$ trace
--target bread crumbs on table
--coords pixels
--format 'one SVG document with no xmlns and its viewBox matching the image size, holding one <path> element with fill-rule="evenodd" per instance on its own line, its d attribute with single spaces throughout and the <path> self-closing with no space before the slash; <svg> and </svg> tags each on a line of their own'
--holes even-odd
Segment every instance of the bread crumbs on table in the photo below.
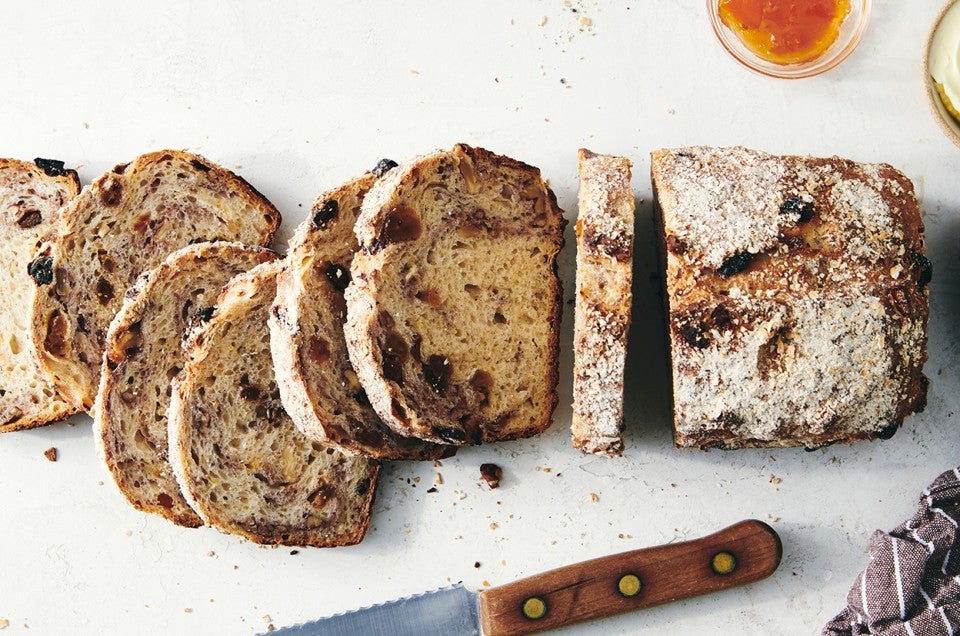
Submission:
<svg viewBox="0 0 960 636">
<path fill-rule="evenodd" d="M 0 619 L 0 629 L 6 629 L 9 625 L 9 620 L 7 619 Z"/>
<path fill-rule="evenodd" d="M 438 472 L 437 474 L 436 472 L 435 483 L 439 485 L 440 485 L 444 484 L 442 474 Z"/>
<path fill-rule="evenodd" d="M 43 453 L 47 460 L 51 462 L 56 462 L 58 458 L 58 450 L 54 447 L 50 447 Z"/>
<path fill-rule="evenodd" d="M 193 612 L 192 608 L 188 607 L 185 607 L 183 611 L 188 614 L 192 613 Z"/>
<path fill-rule="evenodd" d="M 590 492 L 590 498 L 591 502 L 596 503 L 599 501 L 599 496 L 595 493 Z"/>
<path fill-rule="evenodd" d="M 775 475 L 771 474 L 769 479 L 769 483 L 776 485 L 781 483 L 782 481 L 783 480 Z"/>
<path fill-rule="evenodd" d="M 262 620 L 265 622 L 269 623 L 272 622 L 272 619 L 270 615 L 268 614 L 266 614 L 262 616 Z"/>
<path fill-rule="evenodd" d="M 490 524 L 490 528 L 491 530 L 495 530 L 499 527 L 497 523 L 495 522 L 491 522 Z"/>
<path fill-rule="evenodd" d="M 211 550 L 206 553 L 207 558 L 208 557 L 213 557 L 215 556 L 215 552 L 212 550 Z"/>
</svg>

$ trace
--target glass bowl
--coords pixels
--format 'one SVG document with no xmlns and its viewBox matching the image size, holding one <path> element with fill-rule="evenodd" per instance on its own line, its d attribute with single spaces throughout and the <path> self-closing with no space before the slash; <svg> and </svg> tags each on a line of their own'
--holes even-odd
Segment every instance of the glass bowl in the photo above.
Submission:
<svg viewBox="0 0 960 636">
<path fill-rule="evenodd" d="M 956 4 L 958 0 L 952 0 L 947 2 L 932 25 L 924 50 L 923 62 L 924 84 L 928 104 L 942 132 L 955 144 L 960 148 L 960 122 L 954 119 L 946 109 L 935 87 L 930 68 L 930 51 L 934 37 L 941 23 L 949 10 Z"/>
<path fill-rule="evenodd" d="M 830 70 L 837 66 L 851 54 L 863 38 L 869 19 L 872 5 L 870 0 L 851 0 L 850 12 L 841 25 L 839 36 L 829 49 L 817 58 L 803 63 L 783 65 L 764 60 L 747 48 L 732 30 L 723 23 L 719 16 L 719 0 L 706 0 L 707 8 L 714 32 L 723 48 L 736 60 L 751 70 L 766 76 L 787 79 L 797 79 L 815 76 Z"/>
</svg>

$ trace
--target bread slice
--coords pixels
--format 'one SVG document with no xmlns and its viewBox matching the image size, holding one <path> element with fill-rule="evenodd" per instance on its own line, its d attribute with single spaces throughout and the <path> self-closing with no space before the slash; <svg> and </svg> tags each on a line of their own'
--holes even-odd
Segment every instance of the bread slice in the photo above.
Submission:
<svg viewBox="0 0 960 636">
<path fill-rule="evenodd" d="M 311 439 L 334 443 L 346 452 L 363 454 L 380 459 L 436 459 L 452 453 L 455 447 L 435 444 L 399 435 L 382 423 L 370 405 L 349 360 L 343 333 L 346 309 L 343 293 L 350 280 L 350 266 L 358 247 L 353 230 L 363 198 L 376 179 L 374 174 L 368 173 L 321 195 L 313 206 L 310 217 L 302 223 L 292 238 L 285 268 L 278 277 L 278 293 L 270 319 L 271 347 L 281 397 L 285 408 L 301 431 Z"/>
<path fill-rule="evenodd" d="M 30 306 L 35 288 L 34 278 L 44 279 L 51 272 L 29 267 L 43 241 L 55 227 L 61 206 L 79 193 L 79 180 L 74 170 L 64 170 L 62 162 L 40 159 L 33 163 L 10 159 L 0 159 L 0 238 L 4 247 L 0 252 L 0 284 L 5 296 L 0 312 L 0 334 L 5 345 L 0 348 L 0 432 L 32 428 L 63 419 L 75 412 L 66 402 L 59 398 L 54 387 L 38 369 L 25 308 Z"/>
<path fill-rule="evenodd" d="M 192 322 L 202 319 L 211 311 L 221 289 L 232 277 L 278 257 L 267 249 L 234 243 L 218 242 L 195 244 L 174 252 L 158 267 L 142 275 L 127 293 L 124 303 L 108 329 L 98 392 L 94 408 L 94 434 L 99 454 L 124 496 L 137 509 L 158 514 L 180 525 L 195 528 L 203 523 L 182 496 L 168 460 L 167 417 L 171 391 L 171 381 L 183 368 L 184 358 L 181 343 Z"/>
<path fill-rule="evenodd" d="M 267 322 L 276 289 L 276 277 L 284 263 L 265 263 L 233 279 L 221 293 L 211 317 L 188 340 L 186 365 L 175 381 L 169 416 L 170 460 L 185 497 L 206 523 L 260 543 L 325 547 L 358 543 L 368 527 L 380 463 L 361 456 L 350 457 L 333 447 L 310 441 L 298 431 L 282 407 L 270 355 Z"/>
<path fill-rule="evenodd" d="M 909 414 L 923 409 L 928 384 L 922 370 L 927 354 L 928 287 L 932 269 L 924 254 L 923 224 L 911 181 L 887 164 L 863 164 L 839 158 L 777 156 L 742 148 L 693 147 L 657 151 L 652 154 L 652 172 L 663 239 L 672 360 L 675 442 L 679 447 L 724 448 L 803 445 L 811 449 L 833 443 L 892 436 Z"/>
<path fill-rule="evenodd" d="M 79 409 L 90 409 L 98 387 L 100 364 L 107 328 L 122 303 L 123 294 L 140 273 L 156 267 L 169 253 L 192 243 L 221 240 L 268 246 L 280 222 L 280 214 L 267 200 L 242 179 L 196 155 L 171 149 L 140 156 L 130 164 L 120 164 L 93 182 L 61 211 L 56 237 L 33 262 L 33 267 L 53 274 L 37 281 L 39 289 L 34 302 L 31 328 L 40 366 L 52 379 L 61 395 Z"/>
<path fill-rule="evenodd" d="M 488 151 L 460 144 L 449 151 L 439 151 L 397 167 L 378 180 L 365 197 L 355 230 L 361 247 L 352 264 L 352 283 L 346 293 L 348 318 L 345 330 L 350 357 L 372 406 L 386 423 L 401 435 L 458 445 L 527 437 L 548 428 L 557 399 L 558 349 L 561 291 L 555 263 L 563 242 L 564 219 L 552 192 L 543 181 L 538 169 Z"/>
<path fill-rule="evenodd" d="M 631 294 L 634 233 L 634 196 L 631 184 L 631 162 L 627 158 L 596 154 L 582 148 L 579 153 L 579 210 L 576 228 L 577 244 L 576 301 L 574 334 L 574 397 L 571 428 L 574 447 L 586 453 L 620 455 L 623 451 L 623 398 L 627 337 L 631 319 Z"/>
</svg>

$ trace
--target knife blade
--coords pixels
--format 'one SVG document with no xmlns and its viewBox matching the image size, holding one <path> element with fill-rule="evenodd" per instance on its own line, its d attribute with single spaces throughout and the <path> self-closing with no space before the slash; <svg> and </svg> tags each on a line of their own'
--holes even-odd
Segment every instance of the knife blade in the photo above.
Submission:
<svg viewBox="0 0 960 636">
<path fill-rule="evenodd" d="M 424 634 L 441 634 L 453 636 L 509 636 L 533 633 L 739 586 L 766 578 L 776 570 L 782 555 L 782 545 L 778 535 L 769 525 L 757 520 L 745 520 L 710 535 L 694 540 L 629 551 L 565 566 L 477 593 L 458 585 L 368 607 L 277 630 L 272 633 L 290 636 L 412 636 Z"/>
</svg>

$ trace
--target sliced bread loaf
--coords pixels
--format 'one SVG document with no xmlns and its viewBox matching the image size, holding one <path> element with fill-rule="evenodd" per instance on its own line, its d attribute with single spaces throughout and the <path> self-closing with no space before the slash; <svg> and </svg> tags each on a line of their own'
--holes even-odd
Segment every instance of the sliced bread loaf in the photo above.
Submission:
<svg viewBox="0 0 960 636">
<path fill-rule="evenodd" d="M 923 222 L 911 180 L 890 165 L 860 163 L 836 157 L 779 156 L 744 148 L 687 147 L 652 152 L 652 175 L 662 241 L 673 377 L 675 444 L 681 447 L 818 447 L 834 443 L 893 436 L 907 415 L 924 409 L 928 383 L 922 371 L 926 360 L 931 262 L 925 257 Z"/>
<path fill-rule="evenodd" d="M 184 366 L 184 357 L 181 344 L 191 323 L 208 315 L 223 286 L 233 277 L 278 257 L 267 249 L 234 243 L 217 242 L 195 244 L 174 252 L 160 266 L 141 276 L 127 294 L 123 305 L 108 330 L 98 393 L 94 408 L 94 435 L 100 456 L 123 494 L 136 509 L 159 514 L 180 525 L 195 527 L 203 523 L 183 498 L 168 461 L 167 417 L 171 391 L 171 381 Z"/>
<path fill-rule="evenodd" d="M 327 546 L 352 544 L 361 541 L 368 526 L 380 464 L 373 459 L 348 456 L 334 447 L 309 440 L 297 430 L 281 404 L 270 353 L 267 321 L 276 291 L 276 277 L 284 263 L 266 263 L 236 277 L 224 288 L 208 321 L 195 330 L 188 341 L 186 367 L 175 380 L 169 414 L 170 460 L 184 495 L 206 523 L 264 544 Z"/>
<path fill-rule="evenodd" d="M 399 434 L 447 444 L 472 444 L 532 436 L 548 427 L 557 399 L 556 390 L 561 291 L 556 269 L 565 223 L 554 196 L 535 167 L 463 144 L 416 159 L 392 170 L 374 184 L 364 200 L 355 231 L 361 247 L 351 267 L 352 281 L 346 293 L 348 318 L 345 330 L 350 357 L 373 408 Z"/>
<path fill-rule="evenodd" d="M 31 337 L 29 314 L 23 310 L 31 304 L 35 288 L 35 279 L 44 280 L 51 272 L 42 268 L 30 267 L 42 242 L 55 229 L 60 207 L 79 193 L 79 180 L 74 170 L 64 170 L 62 162 L 40 159 L 33 163 L 9 159 L 0 159 L 0 240 L 4 246 L 0 253 L 0 284 L 5 296 L 0 312 L 0 332 L 4 346 L 0 347 L 0 432 L 31 428 L 64 419 L 76 411 L 69 404 L 59 397 L 53 385 L 38 368 Z"/>
<path fill-rule="evenodd" d="M 573 446 L 587 453 L 621 455 L 623 450 L 623 398 L 627 335 L 631 319 L 631 294 L 634 233 L 634 196 L 631 184 L 631 162 L 626 158 L 595 154 L 582 148 L 579 154 L 580 183 L 578 220 L 576 225 L 577 243 L 576 302 L 574 334 L 574 376 L 572 426 Z"/>
<path fill-rule="evenodd" d="M 454 447 L 401 436 L 382 423 L 371 406 L 350 363 L 343 334 L 346 309 L 343 293 L 350 280 L 350 266 L 358 247 L 353 230 L 363 198 L 376 179 L 374 174 L 369 173 L 321 195 L 314 205 L 309 218 L 302 223 L 292 238 L 285 268 L 278 277 L 277 296 L 270 319 L 271 347 L 281 397 L 286 410 L 301 431 L 311 439 L 335 443 L 343 450 L 382 459 L 435 459 L 452 453 Z"/>
<path fill-rule="evenodd" d="M 39 288 L 34 301 L 31 321 L 33 337 L 40 365 L 53 381 L 61 395 L 79 409 L 90 409 L 97 390 L 101 358 L 108 326 L 121 305 L 124 293 L 140 273 L 156 267 L 168 254 L 191 243 L 221 240 L 268 246 L 281 220 L 278 210 L 244 180 L 198 156 L 179 151 L 167 150 L 144 155 L 128 164 L 120 164 L 95 181 L 61 211 L 56 237 L 41 252 L 30 267 L 49 274 L 42 278 L 34 277 Z"/>
</svg>

